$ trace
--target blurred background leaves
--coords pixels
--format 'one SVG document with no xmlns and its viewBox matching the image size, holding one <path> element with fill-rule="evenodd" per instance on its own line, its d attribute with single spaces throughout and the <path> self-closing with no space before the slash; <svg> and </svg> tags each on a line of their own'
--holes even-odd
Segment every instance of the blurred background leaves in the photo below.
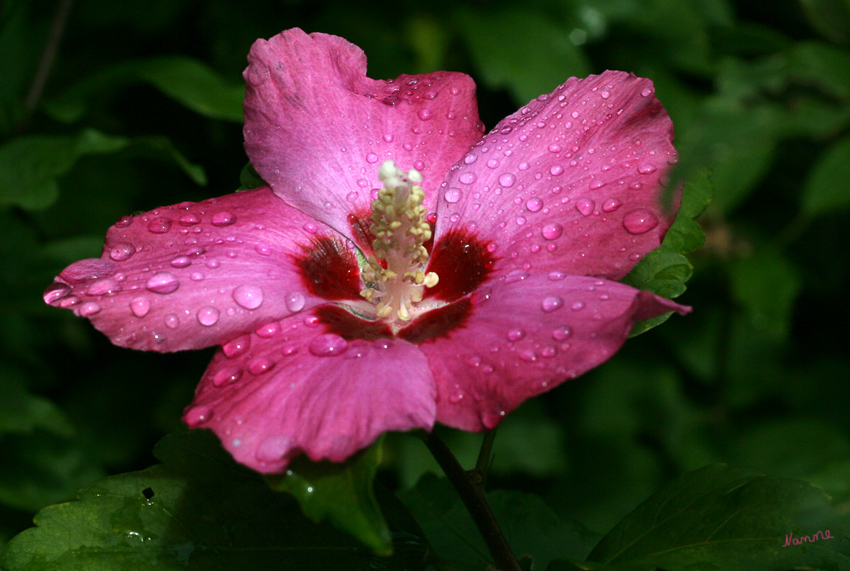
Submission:
<svg viewBox="0 0 850 571">
<path fill-rule="evenodd" d="M 681 300 L 696 311 L 636 338 L 610 363 L 522 407 L 499 428 L 490 485 L 538 494 L 563 521 L 578 521 L 599 537 L 661 486 L 683 472 L 719 462 L 813 482 L 842 502 L 850 500 L 850 380 L 847 228 L 850 221 L 850 7 L 846 0 L 530 0 L 520 5 L 506 0 L 403 1 L 387 6 L 355 0 L 253 0 L 126 0 L 7 0 L 0 5 L 0 337 L 0 544 L 27 527 L 38 508 L 70 499 L 101 476 L 149 467 L 154 442 L 174 429 L 211 354 L 147 355 L 114 348 L 85 321 L 43 305 L 40 294 L 56 273 L 76 259 L 99 255 L 105 230 L 120 216 L 186 200 L 201 200 L 237 189 L 245 162 L 240 125 L 241 73 L 250 44 L 292 26 L 341 35 L 366 50 L 372 78 L 445 69 L 468 72 L 478 83 L 482 119 L 489 128 L 532 97 L 551 90 L 569 76 L 620 68 L 651 78 L 676 127 L 680 174 L 690 181 L 708 167 L 717 195 L 700 220 L 706 235 L 706 246 L 690 257 L 694 273 Z M 395 434 L 386 440 L 380 480 L 392 488 L 409 488 L 432 466 L 420 441 Z M 445 438 L 470 466 L 479 441 L 477 436 L 443 430 Z"/>
</svg>

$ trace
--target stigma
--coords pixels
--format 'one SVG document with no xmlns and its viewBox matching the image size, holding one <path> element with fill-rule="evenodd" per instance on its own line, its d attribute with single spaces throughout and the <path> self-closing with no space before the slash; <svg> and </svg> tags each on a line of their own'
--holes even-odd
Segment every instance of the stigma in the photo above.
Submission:
<svg viewBox="0 0 850 571">
<path fill-rule="evenodd" d="M 423 204 L 425 194 L 420 185 L 423 176 L 413 168 L 405 174 L 390 160 L 381 165 L 378 176 L 383 185 L 373 203 L 370 230 L 375 237 L 372 245 L 374 253 L 366 259 L 361 275 L 365 286 L 360 295 L 374 305 L 377 317 L 389 322 L 409 322 L 415 314 L 415 307 L 423 298 L 424 289 L 435 286 L 439 279 L 436 273 L 423 271 L 430 255 L 424 245 L 431 239 L 432 233 Z"/>
</svg>

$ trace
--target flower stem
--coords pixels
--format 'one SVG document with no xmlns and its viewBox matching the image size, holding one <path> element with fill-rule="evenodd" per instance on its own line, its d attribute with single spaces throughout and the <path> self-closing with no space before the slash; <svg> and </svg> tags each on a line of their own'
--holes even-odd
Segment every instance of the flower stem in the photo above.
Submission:
<svg viewBox="0 0 850 571">
<path fill-rule="evenodd" d="M 473 477 L 462 467 L 445 442 L 432 432 L 424 438 L 424 442 L 456 490 L 479 530 L 491 555 L 499 571 L 522 571 L 505 538 L 493 514 L 480 485 L 481 476 L 476 469 Z"/>
</svg>

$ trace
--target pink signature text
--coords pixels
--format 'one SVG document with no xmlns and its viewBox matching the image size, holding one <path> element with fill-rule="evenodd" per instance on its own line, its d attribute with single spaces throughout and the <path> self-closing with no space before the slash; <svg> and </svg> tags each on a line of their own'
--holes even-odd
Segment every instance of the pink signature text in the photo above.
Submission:
<svg viewBox="0 0 850 571">
<path fill-rule="evenodd" d="M 791 545 L 800 545 L 807 542 L 814 542 L 823 539 L 834 539 L 829 530 L 819 531 L 810 536 L 802 536 L 799 538 L 793 537 L 793 533 L 786 535 L 786 541 L 783 547 Z"/>
</svg>

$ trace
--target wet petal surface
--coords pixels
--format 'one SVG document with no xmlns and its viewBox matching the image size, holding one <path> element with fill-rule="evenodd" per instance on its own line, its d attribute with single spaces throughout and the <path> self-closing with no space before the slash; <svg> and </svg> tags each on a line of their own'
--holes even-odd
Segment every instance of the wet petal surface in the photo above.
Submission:
<svg viewBox="0 0 850 571">
<path fill-rule="evenodd" d="M 71 309 L 89 320 L 119 346 L 165 352 L 223 344 L 265 322 L 305 311 L 332 296 L 357 297 L 357 287 L 344 279 L 352 272 L 357 276 L 352 254 L 345 260 L 345 248 L 340 238 L 329 238 L 333 232 L 288 206 L 267 188 L 242 192 L 198 203 L 184 203 L 119 220 L 108 232 L 102 258 L 83 260 L 67 267 L 45 293 L 45 300 L 52 305 Z M 325 274 L 334 273 L 332 280 Z"/>
<path fill-rule="evenodd" d="M 282 472 L 292 457 L 305 453 L 314 460 L 342 461 L 369 444 L 385 431 L 404 431 L 416 428 L 430 430 L 434 424 L 436 392 L 426 359 L 415 345 L 396 339 L 347 339 L 331 331 L 313 315 L 292 317 L 276 324 L 275 330 L 261 330 L 245 336 L 240 346 L 219 351 L 204 376 L 191 406 L 186 409 L 184 419 L 190 426 L 212 429 L 236 460 L 261 473 Z"/>
<path fill-rule="evenodd" d="M 245 147 L 256 170 L 284 200 L 356 240 L 348 214 L 369 210 L 374 191 L 379 190 L 378 167 L 386 160 L 392 160 L 405 172 L 412 168 L 422 173 L 428 211 L 433 210 L 437 189 L 447 171 L 482 136 L 472 80 L 464 74 L 444 72 L 415 76 L 404 75 L 390 82 L 366 78 L 366 58 L 361 50 L 343 39 L 323 34 L 308 35 L 296 28 L 254 44 L 244 76 L 248 88 L 245 104 Z"/>
<path fill-rule="evenodd" d="M 597 366 L 608 359 L 622 346 L 634 322 L 672 311 L 686 313 L 689 309 L 670 301 L 616 282 L 588 277 L 568 276 L 560 272 L 549 274 L 515 274 L 486 282 L 470 299 L 471 307 L 460 326 L 420 344 L 436 380 L 439 394 L 437 421 L 460 429 L 478 431 L 494 427 L 508 413 L 528 398 L 542 393 Z"/>
<path fill-rule="evenodd" d="M 573 78 L 548 95 L 543 95 L 504 120 L 472 149 L 458 168 L 450 173 L 438 204 L 438 218 L 435 242 L 458 228 L 476 232 L 497 257 L 496 271 L 508 272 L 518 268 L 546 271 L 557 269 L 576 275 L 594 275 L 620 280 L 642 256 L 659 245 L 676 212 L 662 205 L 662 183 L 677 155 L 672 145 L 673 131 L 669 117 L 655 97 L 651 81 L 622 72 L 607 72 L 584 79 Z"/>
</svg>

